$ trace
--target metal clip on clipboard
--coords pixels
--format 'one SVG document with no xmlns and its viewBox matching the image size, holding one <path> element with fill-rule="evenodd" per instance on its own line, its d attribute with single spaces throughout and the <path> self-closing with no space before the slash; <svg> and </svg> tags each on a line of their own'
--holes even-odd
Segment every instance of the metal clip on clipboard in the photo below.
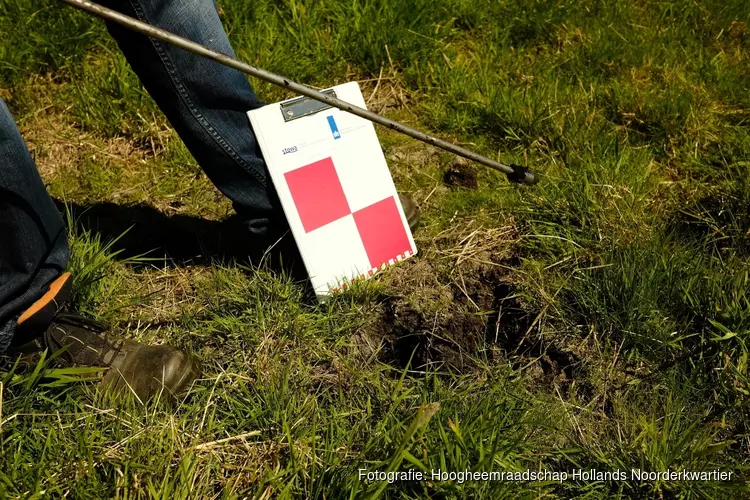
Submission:
<svg viewBox="0 0 750 500">
<path fill-rule="evenodd" d="M 334 107 L 327 103 L 317 101 L 309 97 L 302 96 L 288 101 L 280 105 L 280 107 L 285 123 L 296 119 L 315 114 L 321 111 Z M 321 92 L 326 95 L 336 98 L 336 93 L 332 88 Z"/>
</svg>

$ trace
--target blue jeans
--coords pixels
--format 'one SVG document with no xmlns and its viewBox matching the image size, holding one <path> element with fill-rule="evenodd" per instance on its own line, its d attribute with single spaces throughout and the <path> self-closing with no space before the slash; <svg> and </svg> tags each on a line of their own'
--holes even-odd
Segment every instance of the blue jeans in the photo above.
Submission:
<svg viewBox="0 0 750 500">
<path fill-rule="evenodd" d="M 262 106 L 242 73 L 185 51 L 131 32 L 117 25 L 109 24 L 108 28 L 141 81 L 176 130 L 191 153 L 214 184 L 231 200 L 236 211 L 246 222 L 249 232 L 248 237 L 271 242 L 285 227 L 285 221 L 247 117 L 246 111 Z M 5 104 L 0 99 L 0 353 L 7 349 L 12 339 L 18 316 L 43 295 L 49 284 L 63 272 L 67 264 L 68 250 L 64 225 L 61 215 L 48 195 L 31 157 Z M 102 4 L 229 55 L 234 53 L 219 18 L 214 0 L 103 0 Z"/>
</svg>

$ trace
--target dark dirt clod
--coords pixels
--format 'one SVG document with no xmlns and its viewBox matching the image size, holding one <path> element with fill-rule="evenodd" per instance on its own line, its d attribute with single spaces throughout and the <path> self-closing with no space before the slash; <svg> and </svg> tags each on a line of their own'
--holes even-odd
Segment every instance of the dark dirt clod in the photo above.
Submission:
<svg viewBox="0 0 750 500">
<path fill-rule="evenodd" d="M 456 297 L 451 286 L 441 282 L 435 269 L 427 260 L 416 259 L 391 269 L 387 277 L 394 292 L 380 303 L 376 321 L 360 334 L 369 346 L 384 340 L 385 348 L 381 355 L 381 360 L 402 368 L 422 369 L 428 366 L 448 364 L 452 369 L 463 370 L 470 366 L 480 347 L 483 318 Z"/>
<path fill-rule="evenodd" d="M 562 378 L 566 382 L 578 377 L 581 367 L 581 361 L 577 355 L 552 344 L 544 344 L 538 333 L 538 325 L 534 323 L 535 315 L 523 308 L 519 301 L 515 290 L 507 284 L 501 283 L 494 288 L 494 294 L 493 312 L 488 319 L 485 330 L 487 341 L 495 344 L 512 357 L 522 359 L 537 358 L 545 379 L 549 382 Z M 516 365 L 521 364 L 516 360 Z"/>
<path fill-rule="evenodd" d="M 451 187 L 461 187 L 471 189 L 477 189 L 478 185 L 476 169 L 467 162 L 463 161 L 458 161 L 449 167 L 445 172 L 443 176 L 443 180 L 445 184 Z"/>
<path fill-rule="evenodd" d="M 471 365 L 480 346 L 480 339 L 478 334 L 481 330 L 483 323 L 482 319 L 460 307 L 454 308 L 442 315 L 437 313 L 433 321 L 407 303 L 395 299 L 386 304 L 385 319 L 392 327 L 394 353 L 400 366 L 410 366 L 419 369 L 435 364 L 445 364 L 454 369 L 462 370 Z"/>
</svg>

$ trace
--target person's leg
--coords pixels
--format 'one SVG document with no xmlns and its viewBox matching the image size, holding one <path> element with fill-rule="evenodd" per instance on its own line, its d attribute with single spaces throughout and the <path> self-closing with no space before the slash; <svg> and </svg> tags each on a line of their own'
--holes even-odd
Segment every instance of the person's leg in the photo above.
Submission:
<svg viewBox="0 0 750 500">
<path fill-rule="evenodd" d="M 65 227 L 61 215 L 46 191 L 42 180 L 5 103 L 0 98 L 0 353 L 4 352 L 10 344 L 16 329 L 18 317 L 44 295 L 51 283 L 62 274 L 67 264 L 68 250 Z"/>
<path fill-rule="evenodd" d="M 255 234 L 263 235 L 285 227 L 285 222 L 246 112 L 262 105 L 253 92 L 245 75 L 215 62 L 133 32 L 110 22 L 108 28 L 141 81 L 169 120 L 199 164 L 211 180 L 233 203 L 235 209 Z M 103 0 L 103 4 L 148 23 L 229 55 L 235 55 L 217 13 L 214 0 Z"/>
<path fill-rule="evenodd" d="M 166 395 L 185 392 L 199 375 L 200 369 L 198 360 L 181 350 L 165 346 L 147 346 L 131 340 L 106 336 L 103 326 L 66 311 L 71 283 L 70 273 L 64 273 L 69 256 L 65 226 L 60 213 L 50 197 L 5 103 L 0 98 L 0 360 L 3 367 L 14 360 L 25 366 L 33 366 L 39 359 L 38 354 L 45 350 L 61 353 L 54 363 L 63 366 L 96 366 L 109 368 L 102 380 L 101 387 L 117 394 L 134 392 L 142 401 L 158 395 L 166 389 Z"/>
</svg>

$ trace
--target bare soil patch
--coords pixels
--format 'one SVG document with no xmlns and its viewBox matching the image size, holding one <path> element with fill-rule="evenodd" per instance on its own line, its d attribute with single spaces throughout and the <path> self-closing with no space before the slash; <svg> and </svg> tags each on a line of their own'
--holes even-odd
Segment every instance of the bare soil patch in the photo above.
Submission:
<svg viewBox="0 0 750 500">
<path fill-rule="evenodd" d="M 477 189 L 478 185 L 476 168 L 471 165 L 466 161 L 457 161 L 446 170 L 443 176 L 443 180 L 446 185 L 454 188 L 458 187 L 472 189 Z"/>
<path fill-rule="evenodd" d="M 532 364 L 543 383 L 567 383 L 579 374 L 581 362 L 577 354 L 549 342 L 542 343 L 537 319 L 538 312 L 521 301 L 508 270 L 518 265 L 513 255 L 512 245 L 516 235 L 512 226 L 489 229 L 473 227 L 471 223 L 435 237 L 435 249 L 391 269 L 385 278 L 391 293 L 380 301 L 373 314 L 374 320 L 358 332 L 357 340 L 365 357 L 370 357 L 380 345 L 379 359 L 402 369 L 407 367 L 413 370 L 440 369 L 461 372 L 468 372 L 484 360 L 490 360 L 499 356 L 512 361 L 517 366 Z"/>
</svg>

